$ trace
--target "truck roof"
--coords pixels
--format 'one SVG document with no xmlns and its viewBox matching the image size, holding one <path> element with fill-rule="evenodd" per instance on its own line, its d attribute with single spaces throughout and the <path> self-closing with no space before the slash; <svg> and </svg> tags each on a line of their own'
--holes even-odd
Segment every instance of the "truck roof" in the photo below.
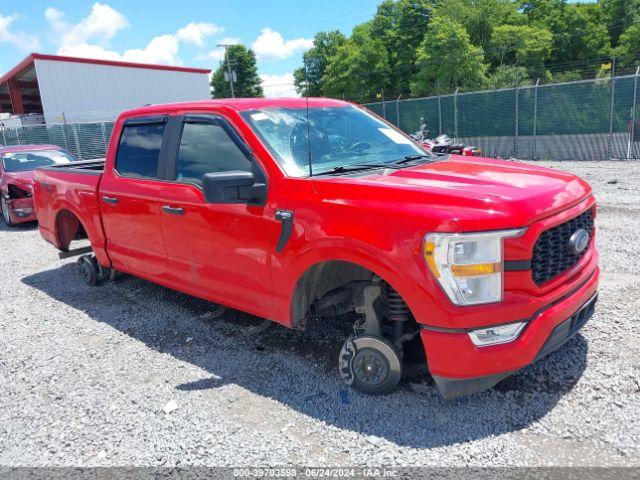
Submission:
<svg viewBox="0 0 640 480">
<path fill-rule="evenodd" d="M 306 98 L 297 97 L 295 98 L 238 98 L 218 99 L 199 101 L 150 105 L 130 110 L 123 113 L 124 116 L 136 116 L 140 114 L 144 114 L 155 113 L 159 111 L 176 110 L 197 110 L 223 106 L 238 111 L 242 111 L 273 107 L 290 108 L 305 108 L 307 104 L 311 107 L 336 107 L 349 105 L 349 102 L 327 98 L 312 97 Z"/>
</svg>

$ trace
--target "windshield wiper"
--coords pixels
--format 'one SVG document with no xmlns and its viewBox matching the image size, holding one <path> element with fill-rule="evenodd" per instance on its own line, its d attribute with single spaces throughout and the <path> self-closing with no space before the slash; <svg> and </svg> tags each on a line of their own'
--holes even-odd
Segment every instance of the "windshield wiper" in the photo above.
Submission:
<svg viewBox="0 0 640 480">
<path fill-rule="evenodd" d="M 395 165 L 398 165 L 408 163 L 412 161 L 419 160 L 424 158 L 433 159 L 433 155 L 423 154 L 417 154 L 413 155 L 407 155 L 401 159 L 398 160 L 392 163 Z"/>
<path fill-rule="evenodd" d="M 389 164 L 377 163 L 366 163 L 360 164 L 339 165 L 329 170 L 314 174 L 313 176 L 326 175 L 331 174 L 342 173 L 367 170 L 369 169 L 386 168 L 398 169 L 398 167 L 394 165 L 394 163 Z"/>
</svg>

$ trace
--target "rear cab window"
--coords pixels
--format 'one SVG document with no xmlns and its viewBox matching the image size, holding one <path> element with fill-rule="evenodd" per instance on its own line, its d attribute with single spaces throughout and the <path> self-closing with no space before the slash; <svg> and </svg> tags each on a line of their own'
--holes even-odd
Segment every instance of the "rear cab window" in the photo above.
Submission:
<svg viewBox="0 0 640 480">
<path fill-rule="evenodd" d="M 160 161 L 160 154 L 165 127 L 165 123 L 154 122 L 156 123 L 147 123 L 124 125 L 119 144 L 115 162 L 115 169 L 117 173 L 125 177 L 144 178 L 159 178 L 158 169 Z"/>
</svg>

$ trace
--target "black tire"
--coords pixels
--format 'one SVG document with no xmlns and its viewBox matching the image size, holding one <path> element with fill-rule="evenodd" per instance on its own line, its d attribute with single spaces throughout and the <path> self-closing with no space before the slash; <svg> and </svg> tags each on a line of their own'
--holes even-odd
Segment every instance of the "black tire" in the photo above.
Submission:
<svg viewBox="0 0 640 480">
<path fill-rule="evenodd" d="M 101 279 L 101 275 L 100 268 L 95 257 L 87 255 L 83 255 L 78 259 L 77 263 L 82 277 L 85 282 L 90 286 L 95 286 L 99 283 Z"/>
<path fill-rule="evenodd" d="M 398 353 L 391 343 L 384 339 L 376 336 L 363 335 L 359 337 L 351 337 L 346 341 L 340 354 L 340 373 L 344 382 L 363 393 L 373 395 L 381 395 L 389 393 L 395 389 L 402 377 L 402 364 Z"/>
<path fill-rule="evenodd" d="M 3 194 L 0 199 L 0 207 L 5 224 L 9 227 L 13 227 L 15 225 L 12 221 L 10 217 L 9 210 L 6 201 L 6 199 Z"/>
</svg>

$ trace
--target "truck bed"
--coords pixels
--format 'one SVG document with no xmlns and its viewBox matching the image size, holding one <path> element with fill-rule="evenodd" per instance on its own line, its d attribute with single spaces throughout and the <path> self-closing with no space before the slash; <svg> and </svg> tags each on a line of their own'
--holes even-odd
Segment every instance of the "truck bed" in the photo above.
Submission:
<svg viewBox="0 0 640 480">
<path fill-rule="evenodd" d="M 91 240 L 99 245 L 103 243 L 104 239 L 100 219 L 100 207 L 98 197 L 99 184 L 105 163 L 104 159 L 99 159 L 45 167 L 36 169 L 34 179 L 34 207 L 38 219 L 40 232 L 45 239 L 63 251 L 67 251 L 72 240 L 88 236 Z"/>
</svg>

